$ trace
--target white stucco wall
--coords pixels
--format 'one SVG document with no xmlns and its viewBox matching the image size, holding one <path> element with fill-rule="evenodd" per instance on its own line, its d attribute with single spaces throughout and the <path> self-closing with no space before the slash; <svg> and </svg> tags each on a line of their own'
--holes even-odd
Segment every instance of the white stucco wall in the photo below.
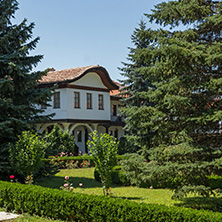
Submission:
<svg viewBox="0 0 222 222">
<path fill-rule="evenodd" d="M 106 89 L 107 87 L 103 84 L 101 79 L 99 75 L 98 74 L 93 72 L 90 72 L 88 73 L 80 79 L 72 83 L 71 82 L 71 86 L 72 84 L 74 85 L 78 85 L 92 87 L 102 88 Z"/>
<path fill-rule="evenodd" d="M 110 120 L 110 97 L 109 92 L 103 92 L 86 90 L 74 89 L 67 89 L 66 96 L 67 94 L 67 102 L 68 100 L 67 107 L 67 118 L 70 119 L 75 119 L 94 120 Z M 80 94 L 80 108 L 74 108 L 74 92 L 79 92 Z M 87 109 L 86 106 L 86 94 L 91 92 L 92 96 L 92 109 Z M 104 106 L 104 110 L 99 110 L 98 107 L 98 96 L 99 94 L 103 95 Z"/>
<path fill-rule="evenodd" d="M 111 116 L 110 109 L 110 96 L 109 92 L 89 90 L 79 89 L 65 88 L 63 89 L 56 89 L 55 92 L 60 92 L 60 108 L 53 108 L 53 97 L 49 104 L 52 105 L 45 110 L 44 114 L 48 114 L 55 113 L 54 119 L 72 119 L 95 120 L 110 120 Z M 72 83 L 74 85 L 78 85 L 92 87 L 99 89 L 100 88 L 107 89 L 105 85 L 102 82 L 98 74 L 94 73 L 87 73 L 84 77 Z M 74 108 L 74 92 L 80 92 L 80 108 Z M 92 96 L 92 109 L 86 109 L 86 94 L 91 92 Z M 99 94 L 103 95 L 104 109 L 99 111 L 98 107 L 98 96 Z"/>
</svg>

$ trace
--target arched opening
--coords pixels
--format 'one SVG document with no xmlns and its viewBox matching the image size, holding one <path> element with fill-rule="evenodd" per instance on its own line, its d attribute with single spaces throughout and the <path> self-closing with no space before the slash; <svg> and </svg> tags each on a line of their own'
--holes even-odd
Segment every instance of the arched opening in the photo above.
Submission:
<svg viewBox="0 0 222 222">
<path fill-rule="evenodd" d="M 76 143 L 75 150 L 75 154 L 77 151 L 77 153 L 81 152 L 82 153 L 88 153 L 87 140 L 88 142 L 89 137 L 89 133 L 93 132 L 93 129 L 87 124 L 83 124 L 79 123 L 74 125 L 70 128 L 70 132 L 75 138 L 75 145 Z"/>
</svg>

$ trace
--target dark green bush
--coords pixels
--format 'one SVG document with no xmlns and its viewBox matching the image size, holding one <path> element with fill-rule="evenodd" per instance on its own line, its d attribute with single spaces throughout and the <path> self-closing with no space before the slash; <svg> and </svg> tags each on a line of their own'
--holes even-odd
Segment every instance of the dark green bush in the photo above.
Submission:
<svg viewBox="0 0 222 222">
<path fill-rule="evenodd" d="M 102 221 L 123 222 L 127 221 L 131 222 L 144 221 L 167 222 L 222 222 L 222 214 L 201 210 L 188 209 L 180 207 L 169 207 L 161 205 L 147 204 L 140 204 L 132 201 L 124 200 L 117 198 L 110 198 L 102 196 L 95 196 L 91 195 L 70 193 L 64 191 L 41 187 L 33 185 L 25 185 L 6 182 L 0 182 L 0 207 L 4 207 L 8 210 L 13 210 L 16 212 L 21 213 L 25 212 L 31 214 L 57 219 L 73 221 Z"/>
<path fill-rule="evenodd" d="M 222 187 L 222 177 L 216 176 L 212 177 L 211 174 L 221 175 L 222 161 L 221 154 L 221 150 L 212 149 L 208 148 L 194 147 L 188 144 L 181 144 L 174 146 L 162 146 L 148 150 L 150 154 L 148 162 L 142 155 L 136 154 L 126 154 L 129 158 L 121 161 L 122 169 L 124 172 L 131 185 L 135 185 L 141 187 L 148 187 L 152 186 L 155 188 L 170 188 L 175 190 L 175 194 L 174 197 L 181 198 L 190 192 L 197 193 L 204 196 L 208 196 L 213 193 L 215 193 L 214 189 Z"/>
<path fill-rule="evenodd" d="M 118 149 L 118 154 L 122 155 L 126 153 L 134 153 L 138 151 L 139 149 L 139 148 L 128 141 L 126 137 L 122 136 L 124 137 L 121 137 L 119 142 Z"/>
<path fill-rule="evenodd" d="M 113 185 L 114 184 L 123 185 L 125 186 L 129 185 L 129 181 L 126 177 L 123 171 L 121 170 L 121 166 L 115 166 L 112 171 L 111 177 Z M 101 178 L 100 178 L 98 170 L 95 167 L 94 174 L 95 181 L 96 180 L 100 182 L 101 182 Z"/>
<path fill-rule="evenodd" d="M 211 175 L 207 177 L 209 182 L 209 186 L 213 189 L 222 188 L 222 176 L 215 175 Z"/>
<path fill-rule="evenodd" d="M 58 124 L 56 124 L 53 128 L 51 132 L 46 134 L 44 137 L 46 147 L 46 151 L 45 155 L 47 159 L 48 156 L 54 155 L 58 155 L 58 153 L 65 152 L 70 153 L 74 153 L 75 141 L 75 137 L 70 134 L 69 134 L 68 130 L 64 131 L 59 128 Z"/>
</svg>

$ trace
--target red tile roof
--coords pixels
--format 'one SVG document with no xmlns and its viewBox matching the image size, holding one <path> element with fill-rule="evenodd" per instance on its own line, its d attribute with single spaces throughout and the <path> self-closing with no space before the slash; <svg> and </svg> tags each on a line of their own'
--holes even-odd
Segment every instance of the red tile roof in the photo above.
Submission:
<svg viewBox="0 0 222 222">
<path fill-rule="evenodd" d="M 116 90 L 120 87 L 113 81 L 112 81 L 106 69 L 101 66 L 97 65 L 94 65 L 90 66 L 80 67 L 67 69 L 56 71 L 52 71 L 55 69 L 50 69 L 46 76 L 43 76 L 39 83 L 40 85 L 44 85 L 56 83 L 69 82 L 73 82 L 77 80 L 82 77 L 89 72 L 96 72 L 100 77 L 103 83 L 108 89 L 112 90 Z"/>
<path fill-rule="evenodd" d="M 73 80 L 77 78 L 83 74 L 86 71 L 91 68 L 95 68 L 100 66 L 95 65 L 93 66 L 89 66 L 73 68 L 56 71 L 49 71 L 46 76 L 43 76 L 40 82 L 41 83 L 51 83 L 64 81 L 69 80 Z"/>
</svg>

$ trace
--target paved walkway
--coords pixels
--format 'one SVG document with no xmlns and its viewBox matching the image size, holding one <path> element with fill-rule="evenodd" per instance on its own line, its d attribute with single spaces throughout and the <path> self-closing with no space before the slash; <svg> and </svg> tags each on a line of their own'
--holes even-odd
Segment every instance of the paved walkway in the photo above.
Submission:
<svg viewBox="0 0 222 222">
<path fill-rule="evenodd" d="M 6 212 L 0 212 L 0 221 L 11 221 L 19 217 L 21 215 Z"/>
</svg>

